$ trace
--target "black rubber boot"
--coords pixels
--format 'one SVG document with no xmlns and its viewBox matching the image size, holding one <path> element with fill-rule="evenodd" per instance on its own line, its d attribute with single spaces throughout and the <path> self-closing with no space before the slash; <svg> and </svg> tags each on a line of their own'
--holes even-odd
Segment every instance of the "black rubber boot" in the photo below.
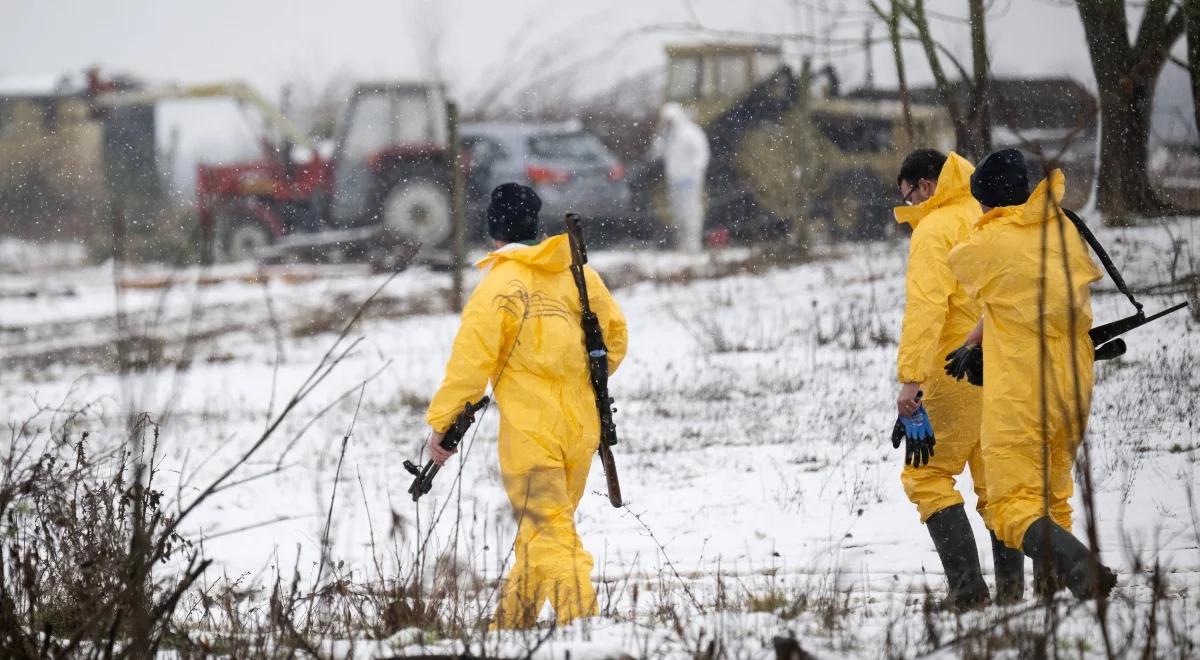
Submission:
<svg viewBox="0 0 1200 660">
<path fill-rule="evenodd" d="M 1043 568 L 1043 562 L 1040 560 L 1034 560 L 1032 578 L 1034 595 L 1039 599 L 1051 598 L 1060 591 L 1067 588 L 1052 565 L 1048 571 Z M 1054 562 L 1053 557 L 1050 562 Z"/>
<path fill-rule="evenodd" d="M 1045 563 L 1053 569 L 1056 575 L 1042 575 L 1043 584 L 1053 588 L 1060 580 L 1078 599 L 1085 600 L 1108 596 L 1116 583 L 1116 574 L 1109 568 L 1097 563 L 1095 573 L 1092 566 L 1091 554 L 1085 544 L 1047 517 L 1037 519 L 1029 528 L 1023 539 L 1023 547 L 1025 554 L 1032 558 L 1036 565 Z"/>
<path fill-rule="evenodd" d="M 981 606 L 989 602 L 989 592 L 982 575 L 975 539 L 963 505 L 959 504 L 942 510 L 929 517 L 926 524 L 939 556 L 948 582 L 949 594 L 946 605 L 958 609 L 963 609 Z"/>
<path fill-rule="evenodd" d="M 995 601 L 1000 604 L 1009 604 L 1021 601 L 1024 595 L 1024 568 L 1025 556 L 1021 551 L 1008 548 L 992 531 L 991 536 L 996 588 Z"/>
</svg>

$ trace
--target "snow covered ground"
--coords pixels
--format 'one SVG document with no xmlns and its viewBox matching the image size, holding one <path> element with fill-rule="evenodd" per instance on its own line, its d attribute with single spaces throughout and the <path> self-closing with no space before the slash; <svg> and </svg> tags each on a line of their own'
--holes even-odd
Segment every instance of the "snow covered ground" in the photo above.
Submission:
<svg viewBox="0 0 1200 660">
<path fill-rule="evenodd" d="M 921 612 L 927 591 L 945 592 L 939 561 L 897 479 L 903 457 L 887 440 L 894 418 L 894 366 L 906 243 L 897 241 L 823 249 L 801 263 L 768 265 L 746 250 L 698 257 L 659 253 L 597 253 L 593 260 L 629 317 L 630 356 L 612 381 L 622 442 L 616 450 L 627 507 L 608 506 L 598 464 L 577 517 L 584 543 L 594 555 L 603 617 L 549 633 L 475 635 L 473 651 L 546 657 L 661 656 L 703 657 L 712 648 L 730 657 L 771 657 L 773 636 L 794 634 L 805 649 L 822 657 L 992 654 L 998 650 L 962 631 L 1013 629 L 1009 654 L 1020 655 L 1020 631 L 1038 628 L 1045 611 L 1030 605 L 991 609 L 961 618 Z M 0 283 L 0 411 L 14 425 L 41 409 L 86 410 L 71 428 L 92 431 L 94 444 L 121 442 L 124 410 L 149 411 L 162 425 L 157 482 L 173 502 L 185 504 L 250 446 L 319 362 L 360 303 L 387 279 L 352 267 L 169 273 L 148 269 L 127 270 L 118 294 L 111 266 L 66 269 L 8 268 Z M 440 379 L 457 320 L 448 310 L 449 275 L 415 268 L 389 281 L 347 343 L 359 342 L 232 479 L 246 480 L 208 500 L 183 529 L 220 566 L 205 581 L 269 582 L 277 572 L 314 574 L 332 501 L 329 556 L 359 577 L 409 561 L 418 548 L 455 554 L 459 570 L 479 580 L 470 604 L 483 615 L 495 601 L 494 582 L 510 559 L 513 530 L 495 459 L 496 411 L 489 410 L 418 509 L 405 494 L 411 478 L 401 468 L 426 438 L 423 409 Z M 1158 633 L 1165 645 L 1200 644 L 1200 498 L 1193 493 L 1200 456 L 1200 337 L 1190 313 L 1182 312 L 1130 334 L 1128 356 L 1100 366 L 1090 428 L 1101 555 L 1122 572 L 1111 618 L 1114 643 L 1141 643 L 1151 591 L 1145 574 L 1157 564 L 1167 575 L 1166 602 L 1190 627 Z M 1099 234 L 1151 311 L 1187 297 L 1169 284 L 1200 272 L 1200 220 L 1183 219 Z M 1063 603 L 1060 647 L 1088 655 L 1104 652 L 1093 608 Z M 461 643 L 406 631 L 387 641 L 331 641 L 330 655 L 461 648 Z M 1098 323 L 1126 316 L 1132 311 L 1106 278 L 1092 300 Z M 123 327 L 139 368 L 123 379 L 115 373 L 114 344 Z M 974 520 L 983 563 L 991 571 L 987 532 Z M 1077 502 L 1077 533 L 1084 533 L 1083 505 Z"/>
</svg>

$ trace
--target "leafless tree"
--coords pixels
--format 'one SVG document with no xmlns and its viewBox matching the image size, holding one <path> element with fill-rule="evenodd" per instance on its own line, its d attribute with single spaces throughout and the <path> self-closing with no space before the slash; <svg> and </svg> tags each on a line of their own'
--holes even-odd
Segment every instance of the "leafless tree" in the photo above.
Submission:
<svg viewBox="0 0 1200 660">
<path fill-rule="evenodd" d="M 353 76 L 347 70 L 339 70 L 323 80 L 305 72 L 298 71 L 284 87 L 283 110 L 300 128 L 315 139 L 333 138 L 338 117 L 347 104 L 351 92 Z"/>
<path fill-rule="evenodd" d="M 872 9 L 888 28 L 898 72 L 902 98 L 907 96 L 907 84 L 900 44 L 901 40 L 915 40 L 920 44 L 928 62 L 937 92 L 954 125 L 957 151 L 973 158 L 980 158 L 991 150 L 990 67 L 987 51 L 986 8 L 983 0 L 968 0 L 969 16 L 965 21 L 969 27 L 972 50 L 972 67 L 970 71 L 942 44 L 934 38 L 930 24 L 931 12 L 927 11 L 924 0 L 892 0 L 887 11 L 876 0 L 870 0 Z M 969 89 L 969 101 L 964 108 L 943 62 L 943 57 L 958 72 L 962 84 Z M 902 34 L 901 16 L 915 28 L 915 35 Z"/>
</svg>

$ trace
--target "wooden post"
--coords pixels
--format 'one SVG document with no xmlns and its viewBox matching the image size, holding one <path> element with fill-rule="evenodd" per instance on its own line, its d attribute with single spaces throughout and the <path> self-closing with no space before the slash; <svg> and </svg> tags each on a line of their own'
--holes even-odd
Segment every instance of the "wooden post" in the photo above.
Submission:
<svg viewBox="0 0 1200 660">
<path fill-rule="evenodd" d="M 449 159 L 452 171 L 451 184 L 451 203 L 453 230 L 452 306 L 455 311 L 460 311 L 463 307 L 463 270 L 465 262 L 466 245 L 464 164 L 459 131 L 459 120 L 457 104 L 451 101 L 447 103 L 447 114 L 449 130 Z"/>
</svg>

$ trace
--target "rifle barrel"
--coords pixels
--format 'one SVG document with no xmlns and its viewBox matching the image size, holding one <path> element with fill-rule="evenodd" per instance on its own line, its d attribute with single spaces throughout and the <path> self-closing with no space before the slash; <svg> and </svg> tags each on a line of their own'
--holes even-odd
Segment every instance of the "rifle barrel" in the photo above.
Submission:
<svg viewBox="0 0 1200 660">
<path fill-rule="evenodd" d="M 1094 345 L 1098 346 L 1112 339 L 1181 309 L 1188 307 L 1189 303 L 1183 302 L 1150 316 L 1145 316 L 1140 313 L 1092 328 L 1088 333 Z"/>
</svg>

